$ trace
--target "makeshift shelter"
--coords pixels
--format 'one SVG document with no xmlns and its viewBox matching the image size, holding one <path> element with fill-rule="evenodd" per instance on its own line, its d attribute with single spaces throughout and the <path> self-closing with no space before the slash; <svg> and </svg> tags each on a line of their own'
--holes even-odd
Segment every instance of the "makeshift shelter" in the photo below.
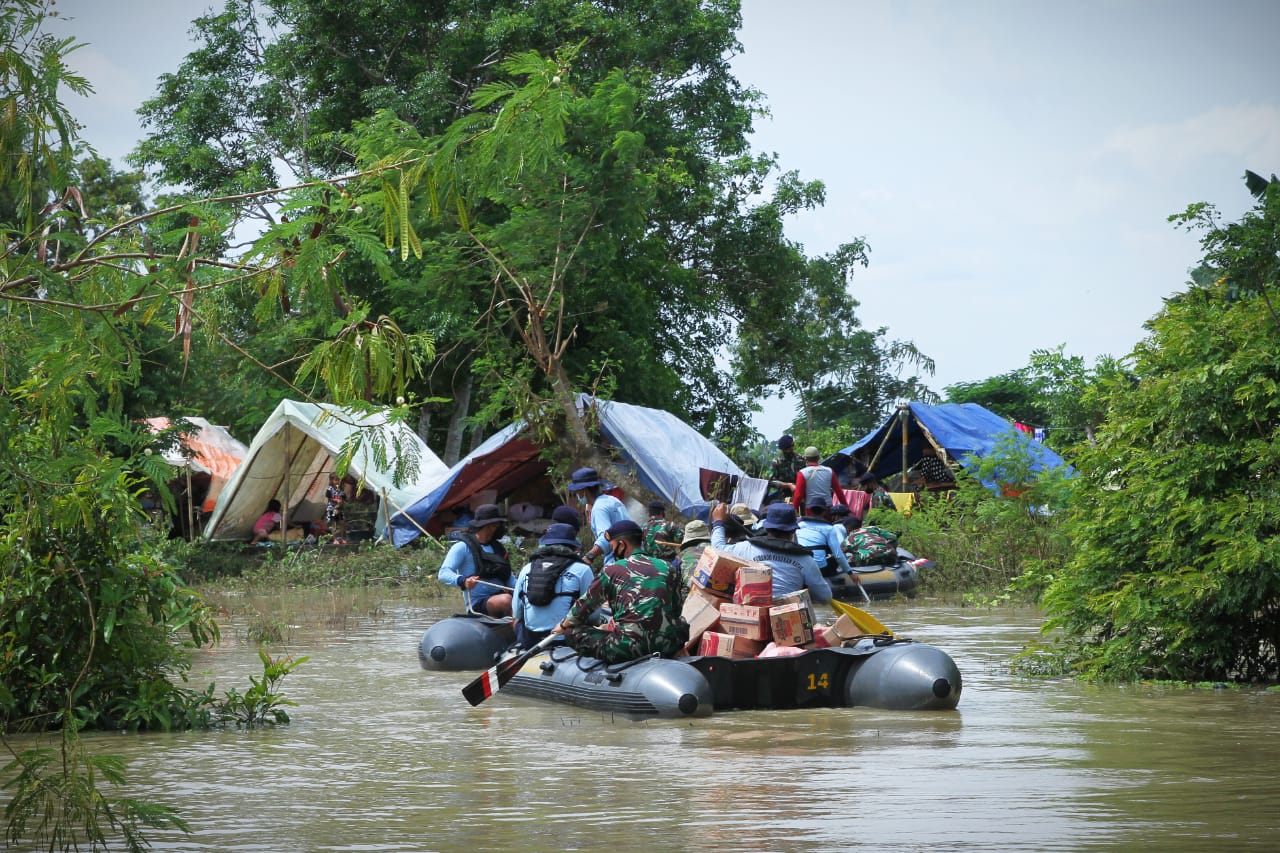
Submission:
<svg viewBox="0 0 1280 853">
<path fill-rule="evenodd" d="M 179 442 L 165 451 L 162 457 L 183 473 L 168 484 L 176 499 L 179 509 L 178 529 L 184 537 L 191 531 L 201 529 L 200 518 L 212 511 L 222 490 L 248 452 L 248 447 L 237 439 L 224 427 L 212 424 L 203 417 L 188 416 L 179 419 L 197 428 L 193 431 L 183 433 Z M 173 427 L 176 421 L 163 417 L 155 417 L 142 420 L 152 432 L 158 434 Z"/>
<path fill-rule="evenodd" d="M 1026 456 L 1030 470 L 1036 472 L 1047 469 L 1070 466 L 1054 451 L 1014 427 L 1012 423 L 976 403 L 929 405 L 914 402 L 901 406 L 876 429 L 825 462 L 838 473 L 848 476 L 856 469 L 859 473 L 869 469 L 879 480 L 886 481 L 898 476 L 919 460 L 927 443 L 944 452 L 948 461 L 954 461 L 967 468 L 994 451 L 999 446 L 1015 448 Z M 986 483 L 994 491 L 1001 487 L 995 483 Z"/>
<path fill-rule="evenodd" d="M 448 473 L 447 467 L 408 426 L 391 420 L 383 413 L 364 415 L 342 407 L 286 400 L 280 403 L 255 436 L 241 465 L 222 491 L 205 528 L 205 537 L 216 540 L 250 540 L 254 523 L 273 497 L 281 502 L 287 524 L 324 519 L 324 491 L 338 455 L 357 438 L 363 439 L 347 470 L 348 475 L 363 483 L 356 500 L 368 499 L 377 503 L 374 534 L 383 537 L 388 516 L 439 481 Z M 393 478 L 398 459 L 417 458 L 417 473 L 398 485 Z M 374 440 L 386 450 L 379 454 Z"/>
<path fill-rule="evenodd" d="M 439 536 L 456 517 L 482 503 L 505 502 L 510 518 L 533 523 L 543 519 L 556 506 L 568 500 L 547 477 L 548 463 L 539 457 L 543 448 L 527 435 L 524 423 L 515 423 L 496 433 L 453 467 L 446 478 L 390 519 L 391 541 L 397 547 L 407 544 L 425 532 Z M 615 462 L 635 476 L 647 488 L 685 515 L 705 514 L 708 502 L 701 496 L 700 469 L 708 469 L 740 477 L 743 471 L 701 434 L 669 412 L 645 407 L 596 399 L 583 393 L 577 401 L 580 413 L 593 408 L 601 435 L 615 452 Z"/>
</svg>

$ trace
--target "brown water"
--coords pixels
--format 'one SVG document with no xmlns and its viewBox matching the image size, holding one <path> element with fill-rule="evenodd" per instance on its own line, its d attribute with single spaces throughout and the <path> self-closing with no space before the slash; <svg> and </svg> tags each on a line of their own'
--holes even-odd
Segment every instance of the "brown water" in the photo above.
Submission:
<svg viewBox="0 0 1280 853">
<path fill-rule="evenodd" d="M 177 806 L 194 829 L 193 836 L 155 835 L 155 849 L 193 851 L 720 850 L 1155 850 L 1280 849 L 1280 694 L 1251 691 L 1182 690 L 1149 686 L 1109 687 L 1016 679 L 1007 673 L 1007 659 L 1036 636 L 1037 614 L 912 605 L 874 608 L 897 633 L 933 643 L 953 655 L 966 681 L 957 712 L 909 713 L 854 709 L 716 714 L 708 719 L 635 723 L 592 712 L 499 696 L 471 709 L 458 692 L 475 674 L 423 672 L 415 648 L 424 628 L 453 609 L 392 602 L 356 602 L 315 594 L 292 605 L 308 618 L 271 651 L 311 656 L 283 685 L 297 705 L 291 725 L 269 730 L 91 736 L 92 749 L 126 755 L 135 793 Z M 225 625 L 223 646 L 200 657 L 193 683 L 243 688 L 262 668 L 240 622 Z"/>
</svg>

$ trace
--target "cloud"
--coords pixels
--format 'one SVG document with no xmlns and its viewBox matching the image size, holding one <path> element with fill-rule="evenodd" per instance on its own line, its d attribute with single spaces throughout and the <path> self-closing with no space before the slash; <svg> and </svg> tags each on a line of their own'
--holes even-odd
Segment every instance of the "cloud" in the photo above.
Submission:
<svg viewBox="0 0 1280 853">
<path fill-rule="evenodd" d="M 1101 146 L 1103 153 L 1120 155 L 1147 172 L 1164 173 L 1185 168 L 1209 158 L 1226 157 L 1245 164 L 1273 164 L 1280 160 L 1280 106 L 1273 104 L 1242 104 L 1234 106 L 1218 106 L 1180 121 L 1119 129 L 1108 135 Z"/>
</svg>

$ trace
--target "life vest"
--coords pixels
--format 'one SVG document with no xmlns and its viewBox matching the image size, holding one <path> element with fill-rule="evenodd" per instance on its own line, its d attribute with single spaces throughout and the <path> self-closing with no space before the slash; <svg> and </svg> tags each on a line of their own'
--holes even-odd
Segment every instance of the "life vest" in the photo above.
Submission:
<svg viewBox="0 0 1280 853">
<path fill-rule="evenodd" d="M 810 465 L 801 470 L 805 479 L 805 496 L 806 502 L 820 496 L 829 506 L 832 502 L 834 473 L 831 468 L 820 465 Z"/>
<path fill-rule="evenodd" d="M 510 579 L 512 571 L 505 547 L 497 540 L 487 543 L 495 550 L 491 553 L 484 550 L 473 532 L 467 531 L 458 531 L 450 537 L 466 544 L 472 558 L 479 579 L 505 586 Z"/>
<path fill-rule="evenodd" d="M 765 549 L 789 555 L 813 557 L 810 549 L 798 544 L 792 540 L 779 538 L 766 533 L 766 535 L 753 537 L 751 543 Z"/>
<path fill-rule="evenodd" d="M 552 546 L 545 549 L 540 549 L 531 554 L 527 589 L 521 593 L 532 606 L 547 606 L 557 597 L 565 597 L 576 599 L 581 595 L 582 590 L 571 592 L 556 592 L 557 583 L 568 567 L 580 559 L 575 552 L 564 553 L 569 549 L 563 549 L 559 546 Z"/>
</svg>

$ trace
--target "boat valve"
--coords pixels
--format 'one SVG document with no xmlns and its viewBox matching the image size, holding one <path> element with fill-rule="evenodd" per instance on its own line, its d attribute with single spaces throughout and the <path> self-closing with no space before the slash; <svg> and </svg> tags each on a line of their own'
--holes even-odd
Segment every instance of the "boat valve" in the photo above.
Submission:
<svg viewBox="0 0 1280 853">
<path fill-rule="evenodd" d="M 623 673 L 619 672 L 610 672 L 606 674 L 606 680 L 610 683 L 615 685 L 620 683 L 623 677 Z"/>
<path fill-rule="evenodd" d="M 556 664 L 549 660 L 542 660 L 539 665 L 541 672 L 545 674 L 550 674 L 554 672 L 556 668 Z"/>
</svg>

